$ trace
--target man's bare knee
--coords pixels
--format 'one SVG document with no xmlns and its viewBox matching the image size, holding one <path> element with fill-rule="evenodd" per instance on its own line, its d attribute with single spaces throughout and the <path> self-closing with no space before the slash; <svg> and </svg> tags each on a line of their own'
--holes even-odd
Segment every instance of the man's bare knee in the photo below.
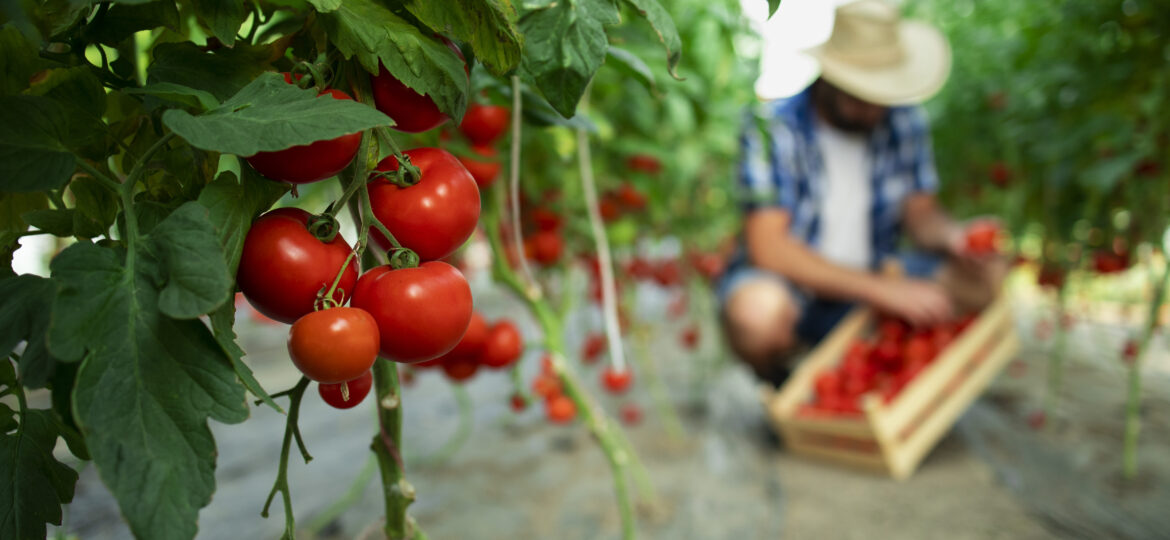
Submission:
<svg viewBox="0 0 1170 540">
<path fill-rule="evenodd" d="M 730 297 L 724 309 L 724 318 L 732 348 L 745 360 L 754 364 L 770 360 L 773 356 L 795 345 L 795 328 L 797 309 L 791 294 L 782 284 L 769 280 L 755 280 L 746 283 L 737 288 Z"/>
</svg>

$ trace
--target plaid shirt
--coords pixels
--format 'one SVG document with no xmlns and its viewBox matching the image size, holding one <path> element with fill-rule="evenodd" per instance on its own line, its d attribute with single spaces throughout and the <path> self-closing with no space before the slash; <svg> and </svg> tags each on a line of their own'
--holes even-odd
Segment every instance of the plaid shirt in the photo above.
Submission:
<svg viewBox="0 0 1170 540">
<path fill-rule="evenodd" d="M 810 87 L 795 96 L 765 105 L 761 115 L 751 115 L 740 140 L 742 155 L 738 173 L 745 215 L 759 208 L 778 207 L 788 211 L 792 219 L 790 231 L 815 249 L 819 242 L 821 200 L 823 196 L 824 163 L 814 133 L 814 113 Z M 936 192 L 938 180 L 933 161 L 928 120 L 921 107 L 894 107 L 889 109 L 886 120 L 871 132 L 868 143 L 873 170 L 872 181 L 873 204 L 870 211 L 872 268 L 876 269 L 880 261 L 895 253 L 901 227 L 903 201 L 914 192 Z"/>
</svg>

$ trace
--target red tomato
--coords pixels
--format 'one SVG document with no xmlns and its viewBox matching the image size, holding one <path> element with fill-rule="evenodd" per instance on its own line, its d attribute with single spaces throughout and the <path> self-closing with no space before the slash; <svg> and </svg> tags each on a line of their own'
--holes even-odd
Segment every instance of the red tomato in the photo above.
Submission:
<svg viewBox="0 0 1170 540">
<path fill-rule="evenodd" d="M 243 294 L 257 311 L 270 318 L 288 324 L 313 311 L 318 292 L 331 285 L 352 249 L 339 234 L 330 243 L 322 243 L 307 230 L 310 213 L 296 208 L 281 208 L 266 213 L 253 223 L 246 236 L 237 273 L 237 281 Z M 353 290 L 358 277 L 356 261 L 351 261 L 346 268 L 335 294 L 335 299 L 342 305 Z"/>
<path fill-rule="evenodd" d="M 582 347 L 582 361 L 586 364 L 592 364 L 596 363 L 604 352 L 607 345 L 607 341 L 605 335 L 598 333 L 592 333 L 587 335 Z"/>
<path fill-rule="evenodd" d="M 636 211 L 641 210 L 647 205 L 647 197 L 628 183 L 624 183 L 619 188 L 617 194 L 618 198 L 622 205 L 628 209 Z"/>
<path fill-rule="evenodd" d="M 879 337 L 895 341 L 899 341 L 903 339 L 908 331 L 909 326 L 906 322 L 896 318 L 887 316 L 882 318 L 878 324 L 878 333 Z"/>
<path fill-rule="evenodd" d="M 369 184 L 369 193 L 374 214 L 402 245 L 415 251 L 422 260 L 436 260 L 451 254 L 465 242 L 474 231 L 480 215 L 480 194 L 473 178 L 455 157 L 443 150 L 435 148 L 419 148 L 403 152 L 421 172 L 420 182 L 402 189 L 382 177 Z M 398 169 L 397 158 L 390 156 L 378 164 L 377 171 L 394 171 Z M 375 228 L 372 233 L 377 242 L 387 250 L 393 245 Z"/>
<path fill-rule="evenodd" d="M 694 325 L 691 325 L 683 331 L 680 337 L 680 341 L 684 347 L 689 350 L 693 350 L 697 347 L 699 336 L 698 331 L 698 327 Z"/>
<path fill-rule="evenodd" d="M 1050 287 L 1058 289 L 1063 288 L 1065 277 L 1065 272 L 1063 268 L 1058 265 L 1046 263 L 1039 270 L 1037 278 L 1038 285 L 1041 287 Z"/>
<path fill-rule="evenodd" d="M 323 401 L 335 408 L 342 409 L 349 409 L 361 403 L 369 393 L 372 385 L 372 373 L 368 370 L 358 378 L 342 383 L 318 383 L 318 392 Z M 346 392 L 342 391 L 342 384 L 346 385 Z M 348 392 L 348 399 L 345 398 Z"/>
<path fill-rule="evenodd" d="M 555 375 L 555 370 L 551 354 L 546 353 L 541 359 L 540 365 L 541 369 L 541 373 L 551 375 Z"/>
<path fill-rule="evenodd" d="M 510 117 L 510 110 L 506 107 L 501 106 L 472 104 L 467 110 L 459 127 L 460 131 L 475 144 L 487 145 L 492 143 L 507 131 Z"/>
<path fill-rule="evenodd" d="M 455 382 L 463 382 L 473 377 L 478 369 L 479 363 L 475 357 L 463 356 L 448 354 L 442 357 L 441 366 L 446 376 L 451 380 Z"/>
<path fill-rule="evenodd" d="M 532 250 L 531 258 L 541 265 L 550 266 L 556 263 L 560 258 L 563 252 L 564 248 L 563 240 L 558 232 L 554 231 L 542 231 L 535 232 L 530 238 Z"/>
<path fill-rule="evenodd" d="M 966 252 L 973 254 L 980 255 L 993 254 L 997 252 L 997 242 L 999 234 L 999 227 L 993 223 L 987 222 L 975 222 L 968 226 L 966 232 Z"/>
<path fill-rule="evenodd" d="M 542 373 L 533 380 L 532 387 L 534 393 L 546 400 L 550 400 L 561 394 L 562 390 L 560 381 L 555 375 Z"/>
<path fill-rule="evenodd" d="M 483 351 L 488 340 L 489 334 L 489 328 L 484 318 L 480 313 L 473 311 L 469 324 L 465 333 L 458 343 L 446 356 L 456 356 L 468 358 L 476 360 Z"/>
<path fill-rule="evenodd" d="M 940 352 L 944 350 L 955 337 L 955 330 L 945 324 L 934 328 L 931 338 L 936 352 Z"/>
<path fill-rule="evenodd" d="M 1121 272 L 1127 269 L 1129 265 L 1129 253 L 1119 254 L 1109 250 L 1098 250 L 1093 253 L 1093 267 L 1096 272 L 1102 274 L 1109 274 Z"/>
<path fill-rule="evenodd" d="M 933 360 L 935 353 L 935 349 L 930 337 L 926 336 L 915 336 L 907 341 L 904 349 L 903 356 L 904 362 L 910 366 L 915 366 L 924 365 Z"/>
<path fill-rule="evenodd" d="M 524 397 L 518 393 L 513 393 L 510 399 L 510 405 L 513 411 L 518 413 L 521 412 L 527 408 L 528 404 Z"/>
<path fill-rule="evenodd" d="M 556 231 L 562 226 L 562 219 L 558 214 L 547 208 L 539 207 L 532 211 L 531 216 L 533 222 L 539 231 Z"/>
<path fill-rule="evenodd" d="M 358 132 L 341 136 L 334 139 L 317 141 L 306 145 L 300 145 L 277 151 L 257 153 L 244 159 L 260 174 L 270 179 L 297 184 L 311 183 L 333 177 L 344 169 L 353 159 L 359 150 L 362 134 Z M 318 95 L 330 94 L 334 99 L 345 100 L 353 100 L 350 96 L 341 90 L 327 89 Z M 291 84 L 291 79 L 288 73 L 284 73 L 285 80 Z"/>
<path fill-rule="evenodd" d="M 839 375 L 833 371 L 828 371 L 818 374 L 814 381 L 814 388 L 817 395 L 822 397 L 839 394 L 842 389 L 842 382 Z"/>
<path fill-rule="evenodd" d="M 654 267 L 651 263 L 640 257 L 633 257 L 626 267 L 626 273 L 637 279 L 647 279 L 653 277 L 654 271 Z"/>
<path fill-rule="evenodd" d="M 307 314 L 296 321 L 290 329 L 288 340 L 288 350 L 293 363 L 308 379 L 325 383 L 338 383 L 355 379 L 370 369 L 378 355 L 380 338 L 376 321 L 370 314 L 361 309 L 350 307 L 337 307 Z"/>
<path fill-rule="evenodd" d="M 998 161 L 992 164 L 990 175 L 993 184 L 1001 188 L 1004 188 L 1008 186 L 1012 178 L 1012 171 L 1005 163 Z"/>
<path fill-rule="evenodd" d="M 568 397 L 563 395 L 557 395 L 550 399 L 546 403 L 546 413 L 549 420 L 554 423 L 561 424 L 567 423 L 573 420 L 577 412 L 575 403 Z"/>
<path fill-rule="evenodd" d="M 489 146 L 483 146 L 473 145 L 471 148 L 472 152 L 482 157 L 487 159 L 483 161 L 474 158 L 470 156 L 459 156 L 458 160 L 467 170 L 471 174 L 480 190 L 488 189 L 494 182 L 502 169 L 502 165 L 496 159 L 496 150 Z"/>
<path fill-rule="evenodd" d="M 652 174 L 657 174 L 661 169 L 661 162 L 653 156 L 642 154 L 635 154 L 627 158 L 627 166 L 630 170 Z"/>
<path fill-rule="evenodd" d="M 872 360 L 878 365 L 885 369 L 890 370 L 895 368 L 901 363 L 902 357 L 902 352 L 900 342 L 896 339 L 888 337 L 883 337 L 874 349 L 872 353 Z"/>
<path fill-rule="evenodd" d="M 480 363 L 490 368 L 501 369 L 509 366 L 519 359 L 523 351 L 523 338 L 515 324 L 505 319 L 496 322 L 489 328 L 484 346 L 479 358 Z"/>
<path fill-rule="evenodd" d="M 635 426 L 641 423 L 642 417 L 642 409 L 635 403 L 627 403 L 622 405 L 620 412 L 620 417 L 623 423 L 628 426 Z"/>
<path fill-rule="evenodd" d="M 1122 356 L 1123 362 L 1127 365 L 1132 366 L 1136 362 L 1139 351 L 1137 342 L 1132 339 L 1128 339 L 1123 346 Z"/>
<path fill-rule="evenodd" d="M 716 253 L 699 253 L 697 254 L 692 254 L 690 258 L 690 263 L 700 275 L 709 280 L 713 280 L 722 274 L 725 262 L 722 256 Z"/>
<path fill-rule="evenodd" d="M 625 392 L 629 387 L 632 381 L 632 372 L 628 367 L 622 371 L 618 371 L 612 366 L 608 366 L 602 371 L 601 378 L 604 387 L 607 391 L 613 394 L 620 394 Z"/>
<path fill-rule="evenodd" d="M 660 286 L 668 288 L 682 284 L 682 277 L 681 270 L 678 263 L 672 260 L 666 260 L 658 263 L 654 270 L 653 278 Z"/>
<path fill-rule="evenodd" d="M 599 210 L 601 218 L 605 222 L 610 222 L 620 217 L 620 206 L 611 196 L 605 196 L 599 203 Z"/>
<path fill-rule="evenodd" d="M 416 133 L 430 130 L 438 126 L 448 119 L 429 97 L 420 94 L 397 79 L 380 64 L 378 74 L 371 77 L 371 86 L 376 108 L 396 122 L 394 129 L 405 132 Z M 464 58 L 460 50 L 449 40 L 442 38 L 445 43 L 462 61 Z"/>
<path fill-rule="evenodd" d="M 416 363 L 436 358 L 452 350 L 466 333 L 472 317 L 472 295 L 467 281 L 457 269 L 444 262 L 431 261 L 422 263 L 419 267 L 394 270 L 388 266 L 381 266 L 365 272 L 356 284 L 351 305 L 368 311 L 376 321 L 381 337 L 381 352 L 384 357 L 400 363 Z"/>
</svg>

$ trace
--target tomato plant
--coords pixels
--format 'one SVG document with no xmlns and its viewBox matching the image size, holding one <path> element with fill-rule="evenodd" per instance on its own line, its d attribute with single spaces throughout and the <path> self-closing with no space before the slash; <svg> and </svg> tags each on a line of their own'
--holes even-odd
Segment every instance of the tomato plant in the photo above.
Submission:
<svg viewBox="0 0 1170 540">
<path fill-rule="evenodd" d="M 377 323 L 369 313 L 361 309 L 348 307 L 335 307 L 304 315 L 291 326 L 288 339 L 289 354 L 295 366 L 310 379 L 322 383 L 340 383 L 358 378 L 362 374 L 368 372 L 377 357 L 380 343 Z"/>
<path fill-rule="evenodd" d="M 352 408 L 361 403 L 370 392 L 373 381 L 372 374 L 368 371 L 356 378 L 342 383 L 318 383 L 318 392 L 323 401 L 335 408 L 342 409 Z"/>
<path fill-rule="evenodd" d="M 380 266 L 363 273 L 354 288 L 352 306 L 367 311 L 374 317 L 381 337 L 381 355 L 396 362 L 415 363 L 433 359 L 451 351 L 465 334 L 472 319 L 472 299 L 469 285 L 461 273 L 449 264 L 439 261 L 428 261 L 415 268 L 395 269 L 389 266 Z M 396 338 L 404 335 L 413 336 L 408 340 Z"/>
<path fill-rule="evenodd" d="M 459 129 L 473 144 L 487 146 L 493 143 L 507 131 L 510 114 L 508 107 L 492 105 L 483 105 L 473 104 L 467 109 Z"/>
</svg>

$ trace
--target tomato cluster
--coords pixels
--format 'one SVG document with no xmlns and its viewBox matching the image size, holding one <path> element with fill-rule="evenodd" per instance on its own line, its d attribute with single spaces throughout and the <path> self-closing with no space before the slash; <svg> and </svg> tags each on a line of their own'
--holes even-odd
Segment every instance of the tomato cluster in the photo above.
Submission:
<svg viewBox="0 0 1170 540">
<path fill-rule="evenodd" d="M 911 328 L 907 322 L 891 317 L 883 317 L 878 322 L 876 335 L 869 339 L 859 338 L 850 345 L 839 365 L 832 369 L 816 374 L 813 400 L 801 407 L 800 414 L 809 416 L 858 415 L 862 412 L 860 398 L 867 393 L 877 392 L 885 403 L 889 403 L 959 335 L 975 318 L 970 317 L 931 328 Z"/>
<path fill-rule="evenodd" d="M 481 189 L 485 189 L 494 183 L 502 168 L 497 158 L 498 153 L 495 145 L 502 135 L 507 132 L 510 112 L 507 107 L 491 105 L 472 104 L 467 110 L 458 129 L 470 143 L 470 155 L 461 155 L 457 158 L 469 171 Z"/>
<path fill-rule="evenodd" d="M 648 197 L 628 182 L 624 182 L 617 189 L 604 192 L 599 202 L 599 212 L 603 222 L 610 222 L 616 220 L 626 213 L 636 213 L 645 209 L 648 201 Z"/>
<path fill-rule="evenodd" d="M 547 355 L 542 359 L 540 372 L 532 383 L 532 390 L 544 402 L 547 419 L 553 423 L 562 424 L 570 422 L 576 417 L 577 409 L 576 405 L 572 399 L 564 394 L 563 387 L 554 370 L 551 357 Z"/>
<path fill-rule="evenodd" d="M 503 369 L 512 365 L 522 356 L 524 345 L 523 337 L 514 322 L 505 318 L 489 325 L 485 318 L 478 312 L 474 312 L 465 334 L 449 352 L 435 359 L 417 364 L 423 368 L 441 368 L 449 379 L 456 382 L 463 382 L 472 378 L 481 366 L 493 369 Z"/>
</svg>

